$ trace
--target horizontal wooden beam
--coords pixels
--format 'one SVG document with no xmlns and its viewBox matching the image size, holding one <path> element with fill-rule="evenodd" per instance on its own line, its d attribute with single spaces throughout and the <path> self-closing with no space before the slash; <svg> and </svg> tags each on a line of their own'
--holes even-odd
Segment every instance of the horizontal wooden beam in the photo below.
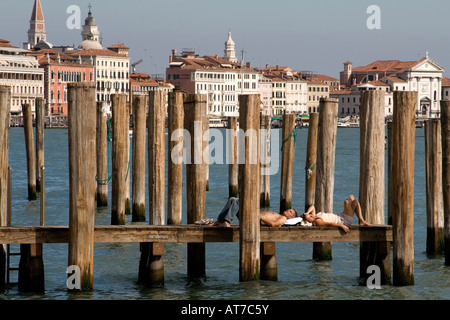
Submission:
<svg viewBox="0 0 450 320">
<path fill-rule="evenodd" d="M 235 226 L 224 228 L 205 226 L 187 225 L 153 226 L 147 225 L 110 225 L 106 226 L 95 226 L 94 243 L 162 242 L 167 243 L 193 243 L 216 242 L 239 242 L 239 227 Z M 386 225 L 378 225 L 370 227 L 351 226 L 348 235 L 338 228 L 332 227 L 260 227 L 260 242 L 334 242 L 385 241 L 393 242 L 392 226 Z M 66 243 L 69 241 L 69 226 L 26 226 L 24 227 L 0 227 L 0 244 Z"/>
</svg>

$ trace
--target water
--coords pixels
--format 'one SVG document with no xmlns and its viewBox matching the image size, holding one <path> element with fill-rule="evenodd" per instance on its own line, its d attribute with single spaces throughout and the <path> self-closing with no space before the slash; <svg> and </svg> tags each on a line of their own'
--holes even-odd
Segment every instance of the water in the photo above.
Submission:
<svg viewBox="0 0 450 320">
<path fill-rule="evenodd" d="M 66 288 L 68 252 L 68 244 L 44 244 L 45 290 L 43 294 L 20 293 L 15 285 L 0 294 L 0 299 L 57 300 L 87 299 L 96 300 L 112 299 L 203 300 L 295 300 L 306 299 L 373 300 L 450 299 L 450 267 L 444 267 L 444 256 L 428 257 L 426 253 L 426 218 L 424 132 L 422 128 L 416 130 L 415 189 L 415 228 L 414 237 L 415 263 L 414 267 L 415 285 L 405 287 L 383 286 L 378 290 L 371 290 L 359 283 L 359 243 L 333 243 L 333 260 L 320 262 L 312 260 L 312 243 L 278 243 L 276 254 L 278 266 L 278 282 L 260 281 L 245 283 L 239 282 L 239 243 L 207 243 L 206 248 L 206 277 L 198 280 L 189 279 L 186 274 L 186 244 L 166 244 L 165 260 L 165 284 L 163 288 L 147 289 L 137 283 L 138 267 L 140 255 L 139 244 L 133 243 L 118 244 L 112 243 L 96 244 L 94 254 L 94 291 L 85 293 L 69 293 Z M 45 151 L 46 225 L 68 225 L 69 184 L 68 169 L 68 130 L 53 129 L 45 131 Z M 12 199 L 13 225 L 39 225 L 39 201 L 27 201 L 27 174 L 23 128 L 10 128 L 10 164 L 12 168 L 13 194 Z M 334 197 L 335 211 L 341 211 L 343 200 L 351 193 L 357 197 L 359 176 L 359 129 L 338 129 Z M 214 165 L 210 167 L 210 190 L 207 195 L 207 218 L 215 218 L 225 204 L 228 194 L 227 176 L 228 172 L 227 165 Z M 304 205 L 305 155 L 308 130 L 302 128 L 297 135 L 293 187 L 293 206 L 301 211 Z M 271 178 L 271 210 L 278 212 L 280 172 Z M 96 210 L 96 225 L 110 224 L 110 207 Z M 131 223 L 131 216 L 127 216 L 127 223 Z"/>
</svg>

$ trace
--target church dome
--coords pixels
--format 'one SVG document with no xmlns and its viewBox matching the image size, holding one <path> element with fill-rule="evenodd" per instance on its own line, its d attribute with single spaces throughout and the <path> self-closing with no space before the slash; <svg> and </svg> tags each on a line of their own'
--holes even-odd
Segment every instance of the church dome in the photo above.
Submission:
<svg viewBox="0 0 450 320">
<path fill-rule="evenodd" d="M 79 46 L 79 49 L 85 50 L 94 49 L 103 49 L 103 47 L 98 41 L 92 40 L 85 40 L 81 42 Z"/>
<path fill-rule="evenodd" d="M 229 47 L 235 46 L 235 42 L 232 40 L 231 36 L 231 32 L 228 33 L 228 38 L 226 42 L 225 43 L 226 46 Z"/>
<path fill-rule="evenodd" d="M 40 42 L 33 47 L 36 49 L 52 49 L 53 47 L 54 46 L 50 43 L 46 41 L 42 40 L 40 40 Z"/>
</svg>

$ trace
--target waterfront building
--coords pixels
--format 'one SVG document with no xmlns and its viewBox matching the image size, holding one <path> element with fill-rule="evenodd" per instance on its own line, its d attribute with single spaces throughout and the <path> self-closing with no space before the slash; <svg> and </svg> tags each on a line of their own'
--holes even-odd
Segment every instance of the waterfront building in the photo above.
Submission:
<svg viewBox="0 0 450 320">
<path fill-rule="evenodd" d="M 39 66 L 44 70 L 44 97 L 46 100 L 46 115 L 55 116 L 68 116 L 68 83 L 75 82 L 87 82 L 94 81 L 94 69 L 93 65 L 73 56 L 51 49 L 42 49 L 29 53 L 29 55 L 36 56 L 39 62 Z"/>
<path fill-rule="evenodd" d="M 308 113 L 315 112 L 319 112 L 319 104 L 321 98 L 328 98 L 330 93 L 329 88 L 330 86 L 326 83 L 317 79 L 313 78 L 308 78 L 307 83 L 308 92 L 307 93 L 307 107 Z"/>
<path fill-rule="evenodd" d="M 342 118 L 350 117 L 353 118 L 358 118 L 360 114 L 361 96 L 361 91 L 374 90 L 380 90 L 385 92 L 385 99 L 384 110 L 385 116 L 391 116 L 393 112 L 393 94 L 391 90 L 389 85 L 384 83 L 380 81 L 369 81 L 369 82 L 360 84 L 356 84 L 345 90 L 338 90 L 330 92 L 330 98 L 336 98 L 339 100 L 338 107 L 338 116 Z"/>
<path fill-rule="evenodd" d="M 450 100 L 450 78 L 446 77 L 443 77 L 442 80 L 442 89 L 441 100 Z"/>
<path fill-rule="evenodd" d="M 442 75 L 445 70 L 428 56 L 427 52 L 425 57 L 417 61 L 381 60 L 376 61 L 368 65 L 355 68 L 352 68 L 352 63 L 348 61 L 344 62 L 344 69 L 340 74 L 340 79 L 341 83 L 348 87 L 352 85 L 364 83 L 371 81 L 381 81 L 389 85 L 391 91 L 401 90 L 418 92 L 416 115 L 428 117 L 440 117 L 440 103 L 442 91 Z"/>
<path fill-rule="evenodd" d="M 36 57 L 28 55 L 28 50 L 22 49 L 11 45 L 9 40 L 0 39 L 0 85 L 7 85 L 11 87 L 11 96 L 10 109 L 11 115 L 20 115 L 21 113 L 23 104 L 30 104 L 33 115 L 35 111 L 35 98 L 44 97 L 44 70 L 40 68 Z"/>
<path fill-rule="evenodd" d="M 172 54 L 169 58 L 169 66 L 166 70 L 166 81 L 173 84 L 175 89 L 179 89 L 190 94 L 205 94 L 207 97 L 207 112 L 209 116 L 238 116 L 239 112 L 239 100 L 238 96 L 241 94 L 259 94 L 259 80 L 260 76 L 258 72 L 251 68 L 250 63 L 244 64 L 231 61 L 233 56 L 230 52 L 230 47 L 227 47 L 227 40 L 225 52 L 229 54 L 222 58 L 217 55 L 213 56 L 204 56 L 200 57 L 193 49 L 183 49 L 181 55 L 177 55 L 177 50 L 172 50 Z"/>
<path fill-rule="evenodd" d="M 260 93 L 261 107 L 261 111 L 263 115 L 267 115 L 271 116 L 273 115 L 272 110 L 272 94 L 273 90 L 272 83 L 272 79 L 261 75 L 259 79 L 258 90 L 259 95 Z"/>
<path fill-rule="evenodd" d="M 134 73 L 130 75 L 130 86 L 129 99 L 131 103 L 135 96 L 148 95 L 152 91 L 162 91 L 166 93 L 165 98 L 166 96 L 166 111 L 168 104 L 168 93 L 173 91 L 174 86 L 162 79 L 155 79 L 144 73 Z M 132 113 L 132 103 L 129 111 Z"/>
<path fill-rule="evenodd" d="M 297 71 L 295 71 L 288 67 L 279 67 L 281 66 L 269 67 L 267 64 L 264 69 L 255 69 L 260 72 L 262 77 L 271 80 L 272 86 L 271 113 L 274 116 L 279 116 L 285 113 L 303 114 L 307 114 L 307 83 L 304 79 L 300 77 Z"/>
<path fill-rule="evenodd" d="M 129 79 L 130 61 L 128 53 L 130 49 L 123 44 L 116 44 L 106 48 L 100 43 L 99 30 L 90 8 L 89 9 L 88 17 L 85 20 L 82 33 L 82 41 L 76 50 L 71 50 L 67 53 L 76 58 L 88 64 L 93 65 L 94 69 L 94 76 L 93 78 L 96 82 L 96 95 L 97 101 L 105 101 L 111 112 L 111 94 L 127 94 L 127 102 L 129 102 Z"/>
</svg>

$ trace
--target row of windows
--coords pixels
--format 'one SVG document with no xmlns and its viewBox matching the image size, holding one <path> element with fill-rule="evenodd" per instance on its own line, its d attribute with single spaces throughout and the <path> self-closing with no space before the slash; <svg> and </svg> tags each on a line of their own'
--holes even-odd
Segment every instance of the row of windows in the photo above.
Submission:
<svg viewBox="0 0 450 320">
<path fill-rule="evenodd" d="M 235 91 L 235 85 L 229 85 L 203 84 L 197 84 L 197 91 L 204 90 L 212 90 L 229 91 Z"/>
<path fill-rule="evenodd" d="M 83 81 L 83 82 L 87 81 L 86 78 L 86 72 L 80 73 L 82 72 L 66 72 L 68 71 L 58 72 L 57 74 L 53 71 L 52 70 L 51 77 L 52 80 L 56 78 L 56 77 L 64 82 L 79 82 Z M 91 77 L 88 79 L 93 79 L 93 74 L 91 71 L 89 75 Z"/>
<path fill-rule="evenodd" d="M 42 96 L 43 92 L 43 88 L 38 86 L 12 86 L 11 89 L 13 94 L 41 94 Z"/>
<path fill-rule="evenodd" d="M 328 87 L 323 87 L 323 86 L 321 87 L 310 87 L 308 88 L 309 92 L 328 92 Z"/>
<path fill-rule="evenodd" d="M 14 80 L 18 80 L 37 81 L 42 81 L 43 77 L 43 75 L 41 74 L 34 74 L 18 73 L 0 72 L 0 79 Z"/>
<path fill-rule="evenodd" d="M 127 62 L 117 62 L 117 67 L 127 67 L 128 69 L 129 63 Z M 97 66 L 102 66 L 107 67 L 108 65 L 108 61 L 97 61 Z M 109 61 L 109 67 L 116 67 L 116 62 L 114 61 Z"/>
<path fill-rule="evenodd" d="M 110 71 L 108 77 L 108 71 L 104 70 L 98 70 L 97 73 L 97 77 L 102 77 L 107 78 L 109 77 L 113 79 L 116 79 L 116 75 L 118 79 L 128 79 L 129 77 L 129 73 L 127 72 L 120 72 Z"/>
<path fill-rule="evenodd" d="M 213 105 L 208 107 L 210 113 L 211 112 L 236 112 L 236 106 L 219 106 Z"/>
</svg>

